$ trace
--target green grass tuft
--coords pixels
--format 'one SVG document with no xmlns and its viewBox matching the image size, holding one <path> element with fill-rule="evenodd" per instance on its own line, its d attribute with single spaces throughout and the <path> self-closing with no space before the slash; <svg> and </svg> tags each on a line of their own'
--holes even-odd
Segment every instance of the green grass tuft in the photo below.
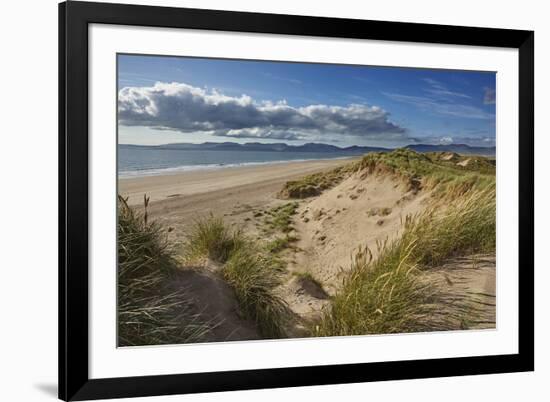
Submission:
<svg viewBox="0 0 550 402">
<path fill-rule="evenodd" d="M 393 242 L 380 244 L 378 257 L 374 260 L 369 250 L 360 250 L 354 258 L 350 275 L 346 279 L 342 288 L 332 301 L 331 308 L 323 313 L 321 320 L 311 329 L 315 336 L 324 336 L 414 332 L 435 330 L 454 329 L 455 318 L 466 310 L 460 302 L 448 306 L 434 290 L 422 280 L 422 271 L 437 266 L 450 258 L 478 253 L 495 252 L 495 188 L 490 186 L 482 190 L 472 192 L 441 209 L 438 205 L 419 216 L 406 218 L 402 236 Z"/>
<path fill-rule="evenodd" d="M 454 257 L 482 253 L 490 253 L 495 251 L 496 245 L 496 189 L 494 185 L 481 190 L 467 193 L 450 204 L 446 201 L 443 207 L 437 203 L 423 214 L 415 219 L 409 219 L 405 225 L 405 230 L 402 236 L 403 241 L 416 241 L 414 256 L 419 264 L 424 267 L 431 267 L 440 265 L 446 260 Z"/>
<path fill-rule="evenodd" d="M 267 211 L 267 215 L 264 220 L 265 224 L 271 229 L 280 231 L 286 234 L 293 230 L 292 222 L 292 218 L 296 213 L 299 206 L 298 202 L 293 202 L 285 204 L 272 208 L 271 210 Z"/>
<path fill-rule="evenodd" d="M 241 247 L 244 241 L 244 237 L 240 231 L 231 232 L 226 226 L 221 218 L 210 215 L 209 217 L 197 219 L 191 229 L 184 246 L 184 254 L 187 260 L 191 260 L 201 257 L 206 257 L 214 261 L 223 263 L 227 261 L 233 251 Z"/>
<path fill-rule="evenodd" d="M 433 325 L 425 325 L 425 318 L 431 314 L 430 301 L 430 289 L 418 280 L 417 269 L 409 254 L 414 244 L 399 243 L 386 245 L 380 250 L 384 257 L 372 261 L 372 255 L 368 249 L 360 250 L 354 257 L 351 273 L 346 279 L 343 287 L 332 300 L 330 308 L 324 312 L 319 322 L 311 328 L 314 336 L 335 336 L 413 332 L 431 328 Z"/>
<path fill-rule="evenodd" d="M 280 278 L 283 268 L 282 261 L 263 250 L 255 243 L 244 237 L 240 231 L 231 231 L 221 218 L 210 216 L 209 218 L 197 220 L 191 231 L 185 244 L 185 255 L 191 259 L 205 257 L 224 264 L 221 270 L 223 277 L 234 291 L 240 309 L 244 316 L 254 321 L 261 335 L 268 338 L 278 338 L 285 337 L 285 326 L 290 317 L 289 310 L 284 300 L 275 294 L 275 289 L 280 283 Z"/>
<path fill-rule="evenodd" d="M 306 176 L 301 179 L 287 182 L 279 194 L 281 198 L 290 199 L 295 198 L 300 199 L 319 195 L 324 191 L 335 186 L 355 172 L 379 172 L 395 174 L 405 180 L 409 186 L 409 190 L 419 190 L 422 186 L 433 190 L 438 184 L 458 181 L 461 177 L 464 184 L 468 183 L 479 189 L 488 182 L 494 179 L 496 166 L 494 158 L 479 156 L 454 154 L 447 152 L 440 152 L 420 153 L 406 148 L 402 148 L 389 152 L 372 152 L 365 155 L 361 160 L 327 171 Z"/>
<path fill-rule="evenodd" d="M 143 212 L 139 212 L 128 206 L 126 199 L 119 196 L 118 205 L 118 223 L 117 227 L 118 241 L 118 346 L 129 346 L 200 342 L 210 330 L 210 324 L 202 321 L 200 315 L 193 312 L 191 301 L 184 288 L 174 292 L 165 292 L 165 283 L 176 268 L 174 249 L 170 244 L 163 229 L 158 223 L 148 221 L 147 210 L 148 199 L 145 197 L 145 208 Z"/>
<path fill-rule="evenodd" d="M 279 195 L 282 199 L 301 199 L 319 195 L 324 191 L 333 187 L 340 183 L 352 170 L 354 164 L 349 164 L 334 169 L 314 174 L 308 175 L 298 180 L 290 181 L 285 184 Z"/>
<path fill-rule="evenodd" d="M 286 337 L 285 326 L 290 316 L 288 307 L 285 301 L 274 293 L 274 289 L 280 285 L 280 276 L 281 272 L 280 265 L 274 260 L 263 255 L 252 246 L 240 248 L 233 253 L 223 269 L 223 276 L 234 290 L 240 307 L 246 316 L 255 322 L 262 336 L 270 338 Z"/>
<path fill-rule="evenodd" d="M 376 173 L 388 173 L 398 176 L 406 182 L 409 190 L 417 191 L 423 188 L 429 190 L 437 189 L 434 195 L 451 199 L 472 190 L 480 190 L 493 184 L 495 180 L 495 166 L 489 158 L 478 156 L 463 156 L 456 154 L 449 160 L 444 159 L 446 153 L 420 153 L 407 149 L 398 149 L 391 152 L 375 152 L 367 154 L 353 166 L 355 171 L 369 174 Z M 469 162 L 464 166 L 460 166 L 460 162 Z"/>
</svg>

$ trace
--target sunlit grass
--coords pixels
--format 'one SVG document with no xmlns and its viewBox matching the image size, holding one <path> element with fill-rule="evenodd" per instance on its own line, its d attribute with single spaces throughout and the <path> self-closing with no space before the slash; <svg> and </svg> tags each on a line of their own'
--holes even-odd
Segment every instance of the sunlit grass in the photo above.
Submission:
<svg viewBox="0 0 550 402">
<path fill-rule="evenodd" d="M 221 274 L 228 284 L 234 291 L 242 315 L 255 322 L 258 330 L 262 336 L 269 338 L 279 338 L 285 336 L 285 326 L 290 316 L 288 308 L 283 299 L 275 294 L 275 289 L 280 283 L 282 268 L 281 261 L 265 251 L 258 244 L 247 238 L 239 231 L 232 231 L 221 218 L 211 216 L 204 219 L 198 219 L 192 227 L 184 246 L 187 259 L 207 258 L 223 264 L 221 268 Z M 280 225 L 286 225 L 286 221 L 281 221 Z"/>
<path fill-rule="evenodd" d="M 355 255 L 350 274 L 346 279 L 343 286 L 332 301 L 331 308 L 325 311 L 320 321 L 311 327 L 313 335 L 321 336 L 398 333 L 452 329 L 458 315 L 463 314 L 464 307 L 460 302 L 448 306 L 437 292 L 421 279 L 423 271 L 439 265 L 450 258 L 478 253 L 495 252 L 495 187 L 490 187 L 470 193 L 446 205 L 445 209 L 435 206 L 419 216 L 406 218 L 402 236 L 392 242 L 379 244 L 378 257 L 373 259 L 369 249 L 362 249 Z"/>
<path fill-rule="evenodd" d="M 282 198 L 297 199 L 301 199 L 319 195 L 324 191 L 333 187 L 340 183 L 351 171 L 353 167 L 353 164 L 349 164 L 344 166 L 318 173 L 305 176 L 300 179 L 287 182 L 279 194 Z"/>
</svg>

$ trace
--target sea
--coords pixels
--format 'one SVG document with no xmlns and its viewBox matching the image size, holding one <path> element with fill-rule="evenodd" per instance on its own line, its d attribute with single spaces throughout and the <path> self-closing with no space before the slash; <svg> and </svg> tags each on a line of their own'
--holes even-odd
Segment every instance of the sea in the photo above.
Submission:
<svg viewBox="0 0 550 402">
<path fill-rule="evenodd" d="M 358 155 L 347 152 L 289 152 L 238 150 L 191 150 L 171 149 L 152 147 L 139 147 L 118 145 L 118 175 L 122 178 L 174 174 L 187 171 L 220 169 L 240 166 L 274 164 L 295 161 L 301 161 L 335 159 L 349 158 Z"/>
</svg>

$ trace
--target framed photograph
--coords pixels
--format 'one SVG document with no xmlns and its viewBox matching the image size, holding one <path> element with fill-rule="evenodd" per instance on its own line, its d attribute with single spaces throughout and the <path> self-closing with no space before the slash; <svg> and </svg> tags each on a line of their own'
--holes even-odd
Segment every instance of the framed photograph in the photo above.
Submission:
<svg viewBox="0 0 550 402">
<path fill-rule="evenodd" d="M 96 3 L 70 1 L 59 5 L 59 397 L 65 401 L 527 371 L 534 370 L 533 152 L 534 126 L 534 32 L 528 31 Z"/>
</svg>

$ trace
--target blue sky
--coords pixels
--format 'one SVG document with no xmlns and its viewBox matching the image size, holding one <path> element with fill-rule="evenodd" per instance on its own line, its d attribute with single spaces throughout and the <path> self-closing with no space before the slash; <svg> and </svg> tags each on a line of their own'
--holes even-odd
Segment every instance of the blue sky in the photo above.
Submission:
<svg viewBox="0 0 550 402">
<path fill-rule="evenodd" d="M 478 72 L 382 67 L 187 58 L 174 57 L 118 55 L 119 111 L 119 143 L 158 144 L 178 142 L 285 142 L 291 144 L 318 142 L 341 146 L 364 145 L 395 147 L 415 143 L 445 144 L 464 143 L 475 146 L 491 146 L 495 144 L 495 74 L 491 72 Z"/>
</svg>

